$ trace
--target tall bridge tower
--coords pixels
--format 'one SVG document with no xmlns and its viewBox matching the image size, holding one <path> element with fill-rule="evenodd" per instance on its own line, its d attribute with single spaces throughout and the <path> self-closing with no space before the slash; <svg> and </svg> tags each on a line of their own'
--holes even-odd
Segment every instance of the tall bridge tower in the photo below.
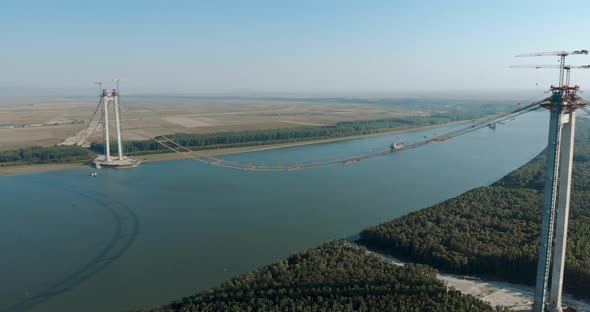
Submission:
<svg viewBox="0 0 590 312">
<path fill-rule="evenodd" d="M 564 51 L 526 54 L 516 56 L 547 56 L 551 55 L 560 57 L 559 71 L 559 85 L 550 87 L 551 96 L 548 104 L 540 105 L 550 111 L 550 122 L 548 140 L 543 207 L 535 292 L 533 312 L 562 312 L 562 290 L 567 237 L 571 184 L 575 129 L 575 110 L 584 106 L 577 95 L 580 86 L 569 86 L 569 80 L 571 66 L 565 65 L 566 55 L 588 54 L 588 49 L 569 52 Z M 552 66 L 538 65 L 534 68 L 543 68 Z M 567 77 L 563 77 L 567 72 Z"/>
<path fill-rule="evenodd" d="M 119 109 L 119 95 L 117 89 L 113 89 L 111 93 L 108 92 L 107 89 L 102 89 L 102 101 L 103 123 L 103 137 L 105 145 L 105 156 L 107 161 L 112 161 L 110 153 L 110 145 L 109 122 L 109 106 L 113 105 L 115 117 L 116 132 L 117 138 L 117 145 L 118 159 L 123 160 L 121 136 L 120 112 Z"/>
<path fill-rule="evenodd" d="M 92 162 L 96 168 L 108 167 L 119 168 L 128 168 L 135 167 L 141 163 L 137 159 L 123 155 L 121 131 L 121 124 L 119 100 L 119 93 L 118 88 L 111 91 L 110 93 L 107 89 L 102 89 L 100 102 L 101 104 L 102 119 L 104 147 L 104 156 L 99 156 Z M 109 117 L 109 110 L 112 106 L 115 116 L 115 120 L 117 143 L 117 156 L 114 160 L 111 152 L 109 126 L 110 126 Z M 116 80 L 118 87 L 118 80 Z"/>
</svg>

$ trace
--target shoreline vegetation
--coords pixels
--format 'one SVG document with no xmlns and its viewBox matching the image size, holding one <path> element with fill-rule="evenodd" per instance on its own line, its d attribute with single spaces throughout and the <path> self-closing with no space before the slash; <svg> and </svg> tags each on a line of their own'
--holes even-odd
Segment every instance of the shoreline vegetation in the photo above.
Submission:
<svg viewBox="0 0 590 312">
<path fill-rule="evenodd" d="M 351 137 L 361 135 L 380 134 L 392 131 L 409 129 L 428 126 L 435 126 L 457 121 L 473 119 L 481 117 L 482 113 L 441 113 L 428 116 L 418 116 L 399 118 L 392 118 L 338 122 L 333 125 L 267 129 L 268 130 L 259 130 L 228 132 L 205 134 L 194 134 L 180 133 L 165 135 L 177 143 L 194 151 L 198 151 L 222 148 L 254 146 L 301 142 L 307 141 Z M 123 143 L 124 154 L 132 156 L 155 153 L 170 152 L 152 139 L 138 141 L 128 141 Z M 91 146 L 91 150 L 99 153 L 104 151 L 104 144 L 98 143 Z M 111 143 L 111 151 L 116 152 L 117 147 L 116 143 Z"/>
<path fill-rule="evenodd" d="M 536 274 L 545 167 L 545 153 L 543 152 L 531 161 L 489 186 L 479 187 L 436 205 L 409 214 L 388 222 L 368 228 L 362 231 L 358 242 L 369 248 L 388 254 L 400 259 L 429 265 L 446 273 L 474 275 L 496 280 L 502 280 L 533 285 Z M 582 298 L 590 299 L 590 211 L 590 121 L 579 120 L 574 154 L 573 177 L 563 290 Z"/>
<path fill-rule="evenodd" d="M 392 310 L 424 308 L 434 311 L 458 310 L 465 311 L 511 311 L 499 305 L 495 308 L 473 296 L 464 294 L 436 279 L 437 271 L 531 284 L 536 262 L 540 203 L 542 195 L 544 158 L 542 154 L 491 185 L 477 188 L 438 204 L 362 231 L 356 247 L 345 241 L 333 241 L 318 247 L 301 252 L 284 260 L 234 278 L 219 286 L 156 308 L 151 311 L 213 311 L 221 309 L 249 309 L 281 310 L 313 307 L 313 310 Z M 576 144 L 570 228 L 568 238 L 565 287 L 568 292 L 583 298 L 590 298 L 586 285 L 590 282 L 590 211 L 586 205 L 590 200 L 590 156 L 590 121 L 581 121 Z M 324 143 L 419 130 L 451 124 L 464 123 L 470 120 L 452 122 L 316 140 L 198 150 L 205 156 L 247 152 L 293 146 Z M 33 165 L 0 167 L 0 175 L 5 175 L 6 170 L 21 168 L 52 170 L 82 166 L 80 159 L 65 163 L 46 163 Z M 415 263 L 394 269 L 385 261 L 369 256 L 371 250 L 385 253 Z M 144 161 L 158 161 L 184 158 L 176 153 L 155 153 L 141 156 Z M 78 153 L 66 154 L 67 157 L 81 157 Z M 61 153 L 60 149 L 53 149 L 53 153 Z"/>
<path fill-rule="evenodd" d="M 291 256 L 284 260 L 234 278 L 223 284 L 159 307 L 154 307 L 152 311 L 213 311 L 221 309 L 248 310 L 262 309 L 272 311 L 289 309 L 360 311 L 378 310 L 383 311 L 419 310 L 440 311 L 511 311 L 506 307 L 493 307 L 475 297 L 464 294 L 436 279 L 437 270 L 468 276 L 483 277 L 487 279 L 529 284 L 533 283 L 536 265 L 544 175 L 544 152 L 489 186 L 479 187 L 438 204 L 364 230 L 360 234 L 356 251 L 347 241 L 333 241 Z M 565 290 L 580 298 L 590 298 L 590 266 L 590 186 L 590 121 L 584 120 L 578 123 L 579 131 L 574 158 L 573 187 L 566 263 Z M 391 255 L 399 259 L 414 262 L 395 272 L 381 266 L 387 263 L 383 258 L 373 263 L 372 251 Z M 441 284 L 447 290 L 443 294 L 436 291 Z"/>
<path fill-rule="evenodd" d="M 292 255 L 286 259 L 234 278 L 219 286 L 162 306 L 153 308 L 152 312 L 189 311 L 379 311 L 472 311 L 506 312 L 511 310 L 503 307 L 494 308 L 481 300 L 446 286 L 444 282 L 437 278 L 437 271 L 425 265 L 409 264 L 402 266 L 393 265 L 376 256 L 371 255 L 365 247 L 354 245 L 347 241 L 338 240 Z"/>
<path fill-rule="evenodd" d="M 377 123 L 389 126 L 370 130 L 365 129 L 361 134 L 340 131 L 341 136 L 333 137 L 325 137 L 297 138 L 287 142 L 280 140 L 252 141 L 239 144 L 209 144 L 198 147 L 190 146 L 194 151 L 203 156 L 217 156 L 315 144 L 320 144 L 365 138 L 368 137 L 416 131 L 443 126 L 454 125 L 468 122 L 474 118 L 453 120 L 457 117 L 438 118 L 429 120 L 429 124 L 424 124 L 427 117 L 415 117 L 418 121 L 408 121 L 404 119 L 385 119 L 370 121 L 345 122 L 369 125 Z M 101 144 L 94 144 L 90 149 L 74 146 L 33 147 L 0 151 L 0 176 L 30 173 L 83 167 L 96 156 L 97 152 L 105 147 Z M 165 150 L 152 140 L 124 142 L 125 154 L 134 156 L 144 162 L 151 162 L 184 159 L 182 155 Z M 255 131 L 231 132 L 231 136 L 235 137 L 241 133 L 246 133 L 251 136 L 264 132 L 268 133 L 274 131 L 285 133 L 289 130 L 300 131 L 325 127 L 306 127 L 304 128 L 290 128 Z M 185 139 L 209 137 L 222 138 L 227 132 L 203 135 L 172 134 L 167 136 L 176 140 L 178 136 Z M 146 149 L 142 150 L 135 148 L 130 151 L 129 146 L 147 145 Z M 116 144 L 110 149 L 116 154 Z M 475 118 L 481 116 L 469 115 Z"/>
</svg>

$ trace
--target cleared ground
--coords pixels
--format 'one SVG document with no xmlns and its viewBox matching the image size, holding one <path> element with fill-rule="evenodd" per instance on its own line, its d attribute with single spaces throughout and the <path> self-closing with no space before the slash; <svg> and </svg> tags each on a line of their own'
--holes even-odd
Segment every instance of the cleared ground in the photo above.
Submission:
<svg viewBox="0 0 590 312">
<path fill-rule="evenodd" d="M 449 287 L 453 287 L 464 294 L 468 294 L 488 303 L 494 307 L 499 306 L 504 306 L 516 311 L 531 311 L 534 297 L 534 287 L 504 282 L 487 281 L 485 280 L 463 276 L 448 274 L 439 274 L 438 278 L 444 281 Z M 573 307 L 578 311 L 590 311 L 590 303 L 575 298 L 567 294 L 562 297 L 564 305 Z M 399 260 L 377 252 L 371 251 L 368 253 L 380 257 L 396 265 L 404 265 L 405 263 Z"/>
<path fill-rule="evenodd" d="M 274 128 L 329 125 L 340 121 L 372 119 L 414 115 L 421 113 L 400 108 L 365 104 L 349 103 L 327 102 L 238 99 L 208 99 L 184 97 L 180 98 L 170 97 L 121 98 L 122 106 L 123 140 L 140 140 L 158 135 L 176 133 L 210 133 L 228 131 L 253 130 Z M 87 127 L 97 104 L 96 99 L 54 99 L 26 104 L 20 103 L 1 103 L 0 108 L 0 150 L 34 145 L 47 146 L 55 145 L 75 135 Z M 91 142 L 100 141 L 102 130 L 100 126 L 90 137 Z"/>
</svg>

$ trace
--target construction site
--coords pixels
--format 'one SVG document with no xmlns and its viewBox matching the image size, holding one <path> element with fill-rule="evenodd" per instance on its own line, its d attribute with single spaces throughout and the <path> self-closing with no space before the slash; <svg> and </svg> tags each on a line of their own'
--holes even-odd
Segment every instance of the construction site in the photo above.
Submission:
<svg viewBox="0 0 590 312">
<path fill-rule="evenodd" d="M 543 208 L 535 293 L 533 307 L 533 312 L 563 312 L 563 285 L 571 187 L 575 133 L 576 112 L 578 109 L 590 113 L 586 107 L 589 103 L 578 95 L 579 86 L 571 84 L 571 69 L 589 69 L 588 65 L 575 66 L 566 63 L 566 57 L 573 55 L 587 55 L 589 50 L 526 53 L 516 57 L 559 56 L 559 66 L 539 65 L 513 66 L 513 68 L 554 68 L 559 69 L 558 84 L 550 87 L 550 97 L 523 106 L 511 112 L 484 119 L 462 128 L 407 144 L 401 141 L 393 142 L 389 148 L 382 151 L 372 152 L 356 157 L 347 157 L 301 163 L 294 166 L 270 165 L 254 165 L 228 161 L 219 158 L 202 156 L 164 136 L 153 139 L 163 146 L 188 158 L 216 166 L 242 170 L 296 170 L 341 164 L 349 164 L 370 158 L 382 156 L 435 143 L 444 142 L 450 139 L 485 128 L 495 129 L 497 125 L 512 120 L 517 116 L 543 108 L 550 111 Z"/>
<path fill-rule="evenodd" d="M 139 165 L 140 161 L 132 157 L 126 156 L 123 155 L 121 128 L 121 122 L 118 89 L 113 89 L 110 93 L 99 85 L 99 87 L 102 91 L 101 98 L 99 102 L 102 113 L 102 125 L 105 150 L 103 155 L 98 156 L 92 163 L 95 167 L 99 169 L 103 167 L 112 168 L 132 168 Z M 117 155 L 114 159 L 111 155 L 110 145 L 109 120 L 109 110 L 112 106 L 115 118 L 117 145 Z M 88 146 L 87 140 L 89 135 L 96 130 L 97 125 L 100 123 L 95 120 L 100 120 L 99 118 L 93 117 L 89 127 L 75 143 L 77 145 L 84 146 Z"/>
<path fill-rule="evenodd" d="M 329 166 L 353 164 L 367 159 L 389 155 L 443 142 L 483 129 L 493 129 L 515 120 L 518 116 L 541 109 L 550 111 L 543 209 L 535 292 L 534 297 L 533 312 L 562 312 L 564 306 L 562 301 L 566 243 L 568 227 L 573 155 L 575 136 L 576 113 L 579 109 L 590 114 L 587 107 L 590 103 L 578 95 L 580 87 L 571 83 L 571 70 L 582 69 L 590 69 L 590 65 L 572 65 L 566 63 L 566 56 L 587 55 L 589 50 L 578 50 L 522 54 L 517 57 L 552 56 L 559 56 L 559 65 L 513 65 L 512 68 L 555 69 L 559 70 L 558 83 L 549 88 L 550 96 L 530 103 L 519 103 L 518 108 L 508 112 L 471 121 L 455 129 L 442 133 L 435 133 L 422 139 L 409 142 L 397 140 L 379 150 L 371 150 L 364 154 L 352 156 L 346 155 L 334 158 L 303 161 L 291 165 L 279 164 L 256 164 L 223 159 L 217 156 L 207 156 L 177 142 L 162 132 L 158 135 L 151 136 L 133 130 L 123 131 L 125 123 L 133 123 L 133 118 L 122 118 L 119 88 L 119 81 L 115 79 L 116 87 L 111 90 L 101 88 L 103 83 L 97 83 L 100 91 L 99 101 L 88 123 L 82 122 L 56 121 L 52 124 L 32 124 L 22 127 L 23 129 L 68 124 L 85 125 L 76 134 L 62 141 L 58 145 L 74 145 L 90 148 L 97 132 L 101 134 L 100 140 L 104 143 L 104 152 L 92 161 L 94 168 L 135 168 L 142 162 L 134 157 L 124 155 L 124 136 L 152 140 L 164 148 L 182 157 L 209 165 L 237 170 L 256 171 L 291 171 Z M 211 116 L 222 116 L 226 113 L 216 113 L 201 117 L 197 121 L 183 117 L 164 117 L 167 121 L 188 127 L 199 128 L 212 126 L 215 122 Z M 286 110 L 263 110 L 258 112 L 269 113 L 275 119 L 288 123 L 294 123 L 294 119 L 284 120 L 285 116 L 291 116 L 299 104 L 295 104 Z M 398 109 L 389 111 L 394 115 L 417 113 Z M 296 123 L 303 125 L 319 125 L 319 123 L 301 121 Z M 367 111 L 365 117 L 375 113 Z M 17 127 L 5 127 L 12 130 Z"/>
</svg>

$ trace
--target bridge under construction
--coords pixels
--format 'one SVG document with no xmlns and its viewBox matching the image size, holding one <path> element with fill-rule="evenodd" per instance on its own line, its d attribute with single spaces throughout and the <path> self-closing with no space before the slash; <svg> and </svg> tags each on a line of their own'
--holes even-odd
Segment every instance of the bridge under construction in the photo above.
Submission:
<svg viewBox="0 0 590 312">
<path fill-rule="evenodd" d="M 570 86 L 570 72 L 572 68 L 586 68 L 590 66 L 572 66 L 565 63 L 566 57 L 572 55 L 588 55 L 588 50 L 565 51 L 534 53 L 517 55 L 517 57 L 548 56 L 559 56 L 559 85 L 550 87 L 551 96 L 541 106 L 550 111 L 544 193 L 544 199 L 539 246 L 539 251 L 533 312 L 542 312 L 546 311 L 557 312 L 563 311 L 562 304 L 562 293 L 567 239 L 574 145 L 576 114 L 577 109 L 587 110 L 588 102 L 578 97 L 579 86 Z M 536 65 L 535 68 L 552 68 L 546 65 Z"/>
<path fill-rule="evenodd" d="M 587 55 L 589 50 L 578 50 L 521 54 L 516 57 L 545 56 L 557 56 L 561 59 L 559 65 L 515 65 L 511 68 L 559 68 L 558 84 L 549 88 L 550 96 L 537 101 L 520 105 L 513 111 L 483 118 L 470 122 L 455 130 L 427 137 L 421 140 L 410 142 L 397 141 L 379 151 L 370 151 L 361 155 L 340 157 L 331 159 L 300 162 L 292 165 L 258 165 L 226 160 L 217 156 L 206 156 L 165 136 L 145 137 L 153 140 L 166 149 L 179 154 L 183 157 L 214 166 L 239 170 L 290 171 L 336 165 L 351 164 L 371 158 L 389 155 L 449 140 L 485 128 L 495 129 L 497 124 L 501 124 L 524 114 L 543 108 L 550 111 L 543 208 L 536 281 L 536 285 L 533 312 L 562 312 L 562 292 L 567 236 L 575 130 L 576 112 L 579 108 L 590 115 L 589 102 L 578 95 L 579 86 L 570 84 L 570 73 L 572 69 L 590 69 L 590 65 L 569 65 L 565 63 L 566 57 L 572 55 Z M 135 162 L 133 158 L 123 156 L 121 137 L 118 85 L 111 93 L 101 89 L 100 101 L 88 128 L 76 144 L 81 145 L 96 128 L 99 122 L 94 121 L 101 106 L 105 146 L 105 155 L 94 160 L 99 166 L 113 164 L 120 162 Z M 108 108 L 111 101 L 114 106 L 117 129 L 118 159 L 111 159 L 108 126 Z"/>
</svg>

